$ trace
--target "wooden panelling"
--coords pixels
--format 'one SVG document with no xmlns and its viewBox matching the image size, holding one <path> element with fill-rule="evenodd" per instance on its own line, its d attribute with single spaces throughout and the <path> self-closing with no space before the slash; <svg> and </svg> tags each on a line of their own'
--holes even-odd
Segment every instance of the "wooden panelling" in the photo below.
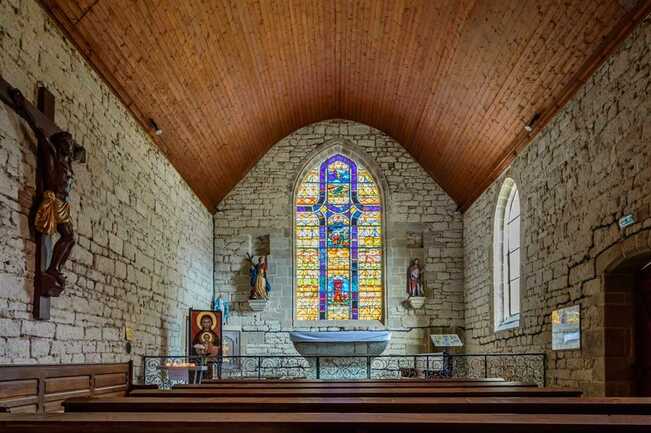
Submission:
<svg viewBox="0 0 651 433">
<path fill-rule="evenodd" d="M 146 129 L 151 116 L 165 132 L 154 140 L 210 210 L 214 207 L 274 143 L 305 124 L 330 118 L 347 118 L 379 128 L 398 140 L 462 208 L 466 208 L 564 104 L 651 8 L 651 0 L 502 0 L 498 1 L 456 0 L 220 0 L 209 1 L 43 0 L 41 2 Z M 523 128 L 537 111 L 541 116 L 530 134 Z"/>
<path fill-rule="evenodd" d="M 16 397 L 34 395 L 37 391 L 38 382 L 35 380 L 20 380 L 18 381 L 6 381 L 0 382 L 0 399 L 7 399 L 12 397 Z"/>
<path fill-rule="evenodd" d="M 45 394 L 51 394 L 69 391 L 86 390 L 90 391 L 91 384 L 90 383 L 90 376 L 78 376 L 74 377 L 69 377 L 51 378 L 45 379 Z"/>
<path fill-rule="evenodd" d="M 38 407 L 35 403 L 31 405 L 17 406 L 11 407 L 7 407 L 8 412 L 18 414 L 32 414 L 37 412 Z"/>
<path fill-rule="evenodd" d="M 58 412 L 62 410 L 61 403 L 67 398 L 99 395 L 108 396 L 116 396 L 125 395 L 131 387 L 132 363 L 118 364 L 79 364 L 57 365 L 14 365 L 0 366 L 0 409 L 4 409 L 10 412 L 33 413 Z"/>
<path fill-rule="evenodd" d="M 109 387 L 123 385 L 127 383 L 127 378 L 126 380 L 125 374 L 119 373 L 112 374 L 101 374 L 95 376 L 95 387 L 96 389 Z"/>
<path fill-rule="evenodd" d="M 63 401 L 64 400 L 58 400 L 56 401 L 48 402 L 44 405 L 46 414 L 47 413 L 53 413 L 64 412 Z"/>
</svg>

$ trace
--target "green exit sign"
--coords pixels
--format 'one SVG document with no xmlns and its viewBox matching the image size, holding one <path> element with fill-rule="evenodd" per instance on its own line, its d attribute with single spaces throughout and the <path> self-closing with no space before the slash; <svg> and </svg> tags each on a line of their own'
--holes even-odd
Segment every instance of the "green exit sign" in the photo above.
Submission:
<svg viewBox="0 0 651 433">
<path fill-rule="evenodd" d="M 620 229 L 624 229 L 629 226 L 633 225 L 636 221 L 634 215 L 632 214 L 628 214 L 620 218 L 618 222 Z"/>
</svg>

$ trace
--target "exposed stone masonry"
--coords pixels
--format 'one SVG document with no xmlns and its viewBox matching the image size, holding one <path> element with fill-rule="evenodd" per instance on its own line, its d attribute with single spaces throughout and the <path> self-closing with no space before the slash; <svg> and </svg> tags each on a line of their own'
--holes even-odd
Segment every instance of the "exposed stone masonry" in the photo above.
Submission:
<svg viewBox="0 0 651 433">
<path fill-rule="evenodd" d="M 31 313 L 35 245 L 30 235 L 27 217 L 34 191 L 35 141 L 28 127 L 5 104 L 0 104 L 0 363 L 52 363 L 124 361 L 130 357 L 125 351 L 124 326 L 133 327 L 136 336 L 131 357 L 139 364 L 142 354 L 184 353 L 185 317 L 190 306 L 208 308 L 212 297 L 212 221 L 209 213 L 114 95 L 63 36 L 35 1 L 0 1 L 0 74 L 33 101 L 37 84 L 41 82 L 56 96 L 56 122 L 71 133 L 88 151 L 86 165 L 75 165 L 76 181 L 71 196 L 73 224 L 78 232 L 77 243 L 65 272 L 68 278 L 67 288 L 61 297 L 52 300 L 52 320 L 35 321 Z"/>
<path fill-rule="evenodd" d="M 0 0 L 0 74 L 33 101 L 37 83 L 42 82 L 56 97 L 56 121 L 88 149 L 88 163 L 75 166 L 77 180 L 71 198 L 78 243 L 65 272 L 69 279 L 65 293 L 52 301 L 52 321 L 33 321 L 31 311 L 35 246 L 29 231 L 28 215 L 34 190 L 34 138 L 22 120 L 0 103 L 0 364 L 32 363 L 140 361 L 143 354 L 184 354 L 186 309 L 209 307 L 213 288 L 233 303 L 233 313 L 226 329 L 242 330 L 242 354 L 296 354 L 287 334 L 293 328 L 292 192 L 296 176 L 311 153 L 332 139 L 346 140 L 377 164 L 386 184 L 386 258 L 387 321 L 382 325 L 394 333 L 387 354 L 412 354 L 428 350 L 427 334 L 445 331 L 465 332 L 466 352 L 546 352 L 548 357 L 547 383 L 579 387 L 591 394 L 603 394 L 607 387 L 605 345 L 616 345 L 621 359 L 630 359 L 630 341 L 610 338 L 608 327 L 627 333 L 619 318 L 633 307 L 625 296 L 607 308 L 604 286 L 604 273 L 623 259 L 651 249 L 651 18 L 647 18 L 579 91 L 575 97 L 462 216 L 452 201 L 398 143 L 378 130 L 351 121 L 331 120 L 306 126 L 277 143 L 222 202 L 213 218 L 108 88 L 67 41 L 34 0 Z M 520 192 L 522 212 L 522 282 L 520 327 L 494 333 L 492 307 L 492 230 L 497 194 L 506 176 L 514 178 Z M 581 304 L 582 350 L 551 352 L 551 312 L 558 307 Z M 270 254 L 271 299 L 264 313 L 253 313 L 246 303 L 249 287 L 245 254 Z M 428 301 L 421 311 L 404 307 L 406 268 L 412 257 L 422 258 L 426 273 Z M 125 354 L 124 326 L 134 327 L 136 338 L 132 355 Z M 622 232 L 616 224 L 619 216 L 633 212 L 638 222 Z M 335 330 L 341 327 L 323 326 L 308 329 Z M 626 293 L 619 284 L 609 293 Z"/>
<path fill-rule="evenodd" d="M 428 349 L 427 335 L 437 329 L 463 327 L 462 221 L 454 203 L 398 143 L 378 130 L 351 121 L 329 120 L 304 127 L 274 145 L 250 172 L 220 204 L 215 217 L 215 290 L 234 303 L 234 312 L 229 328 L 243 330 L 242 342 L 243 354 L 296 354 L 287 332 L 294 329 L 292 310 L 292 206 L 291 199 L 295 181 L 307 157 L 321 145 L 333 139 L 345 139 L 376 162 L 388 185 L 386 227 L 388 314 L 387 328 L 393 331 L 392 343 L 386 353 L 404 354 L 421 352 Z M 264 313 L 254 314 L 246 304 L 249 287 L 246 253 L 259 254 L 259 237 L 269 236 L 271 299 Z M 420 257 L 425 267 L 429 298 L 423 310 L 409 310 L 404 306 L 408 261 L 414 257 Z M 324 325 L 321 330 L 332 329 Z"/>
<path fill-rule="evenodd" d="M 548 383 L 580 387 L 592 395 L 604 393 L 604 271 L 614 261 L 651 248 L 651 85 L 651 19 L 647 17 L 610 59 L 594 74 L 556 118 L 519 154 L 510 167 L 473 205 L 464 215 L 464 232 L 467 351 L 545 351 L 548 355 Z M 519 189 L 522 208 L 522 280 L 520 328 L 494 333 L 492 307 L 492 231 L 497 193 L 507 175 L 515 180 Z M 582 351 L 551 352 L 551 313 L 555 308 L 581 304 Z M 618 217 L 634 212 L 638 222 L 622 232 L 618 227 Z"/>
</svg>

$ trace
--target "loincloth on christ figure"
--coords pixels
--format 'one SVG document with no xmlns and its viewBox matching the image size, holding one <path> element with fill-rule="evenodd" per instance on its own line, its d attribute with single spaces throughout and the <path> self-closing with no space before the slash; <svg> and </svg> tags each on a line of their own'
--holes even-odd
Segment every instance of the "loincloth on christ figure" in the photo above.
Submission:
<svg viewBox="0 0 651 433">
<path fill-rule="evenodd" d="M 49 235 L 55 233 L 59 224 L 64 224 L 71 223 L 70 212 L 70 204 L 56 196 L 54 192 L 50 191 L 45 191 L 43 194 L 43 198 L 38 208 L 35 219 L 35 227 L 40 232 Z"/>
</svg>

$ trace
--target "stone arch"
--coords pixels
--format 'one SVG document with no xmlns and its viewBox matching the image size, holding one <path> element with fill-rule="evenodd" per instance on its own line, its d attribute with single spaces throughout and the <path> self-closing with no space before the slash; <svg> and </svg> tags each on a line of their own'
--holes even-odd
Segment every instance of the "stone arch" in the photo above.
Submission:
<svg viewBox="0 0 651 433">
<path fill-rule="evenodd" d="M 517 328 L 519 324 L 519 318 L 509 323 L 503 323 L 502 297 L 505 289 L 504 284 L 503 266 L 504 264 L 503 249 L 504 239 L 504 220 L 507 208 L 510 198 L 515 193 L 521 195 L 518 185 L 512 177 L 506 177 L 503 181 L 496 198 L 495 203 L 495 211 L 493 215 L 493 239 L 490 257 L 491 257 L 492 291 L 492 307 L 493 327 L 494 331 L 499 331 Z M 520 221 L 522 221 L 522 208 L 520 205 Z M 520 227 L 520 238 L 522 238 L 522 227 Z M 522 262 L 519 271 L 522 276 Z M 521 197 L 518 201 L 522 202 Z"/>
<path fill-rule="evenodd" d="M 388 213 L 388 208 L 390 201 L 388 184 L 382 169 L 375 160 L 361 148 L 349 140 L 342 138 L 335 138 L 327 141 L 315 149 L 306 156 L 301 163 L 299 170 L 292 182 L 292 193 L 291 197 L 293 205 L 295 200 L 298 187 L 306 172 L 317 162 L 335 153 L 339 153 L 350 158 L 361 162 L 369 171 L 374 177 L 380 188 L 380 192 L 382 199 L 385 204 L 385 214 Z"/>
<path fill-rule="evenodd" d="M 604 392 L 606 396 L 631 396 L 636 394 L 636 374 L 634 366 L 636 362 L 636 308 L 641 304 L 636 301 L 637 296 L 636 289 L 639 273 L 643 266 L 651 262 L 651 246 L 648 242 L 650 231 L 641 231 L 603 251 L 597 259 L 597 271 L 599 275 L 603 275 L 603 320 Z"/>
</svg>

